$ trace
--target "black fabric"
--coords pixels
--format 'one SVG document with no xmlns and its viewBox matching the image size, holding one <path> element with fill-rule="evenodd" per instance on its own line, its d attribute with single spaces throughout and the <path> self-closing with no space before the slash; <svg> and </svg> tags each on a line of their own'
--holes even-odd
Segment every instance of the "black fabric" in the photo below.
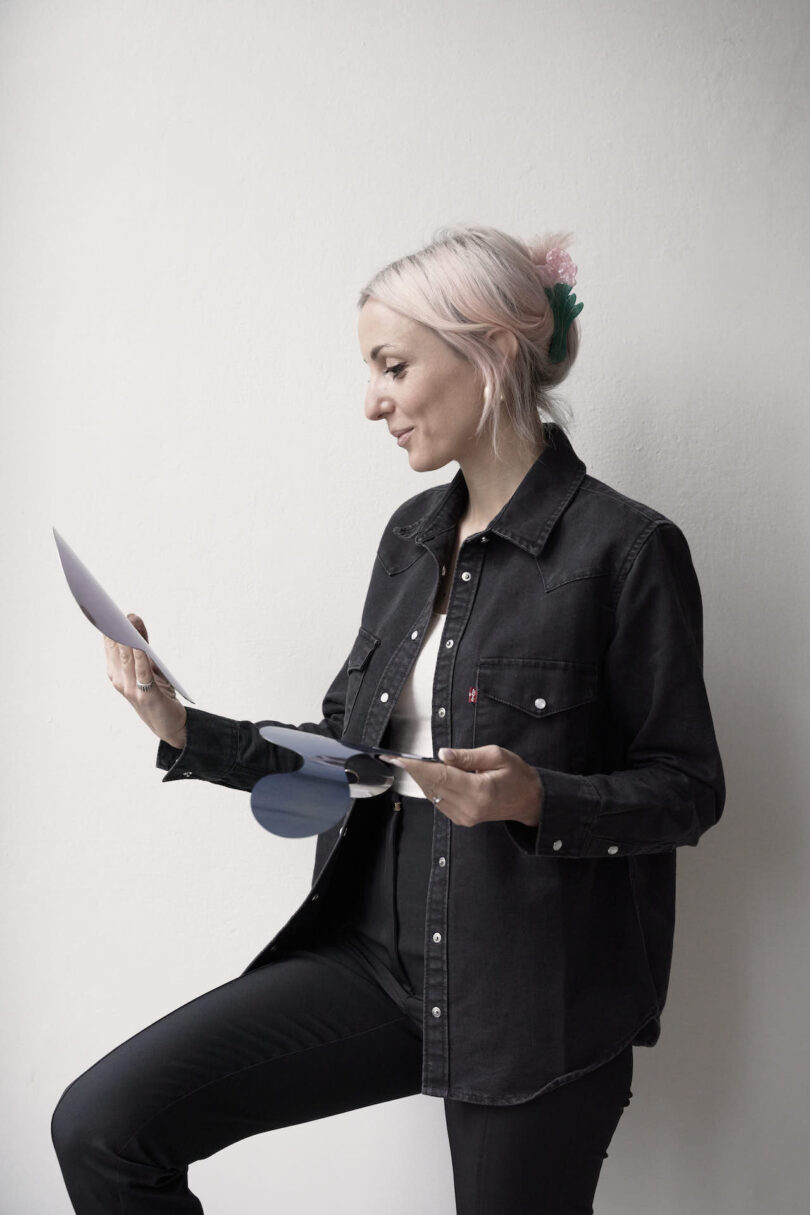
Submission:
<svg viewBox="0 0 810 1215">
<path fill-rule="evenodd" d="M 536 770 L 543 790 L 539 825 L 497 819 L 464 828 L 435 808 L 424 924 L 423 1094 L 491 1105 L 517 1104 L 576 1080 L 613 1058 L 629 1044 L 651 1046 L 659 1039 L 670 974 L 675 920 L 676 848 L 695 844 L 723 813 L 724 776 L 702 671 L 702 599 L 688 544 L 680 528 L 665 516 L 589 475 L 562 429 L 548 425 L 548 443 L 506 504 L 482 531 L 466 536 L 458 551 L 435 669 L 431 723 L 433 749 L 494 744 L 511 751 Z M 461 469 L 450 483 L 423 490 L 398 507 L 382 529 L 360 621 L 346 659 L 322 699 L 323 718 L 299 728 L 363 745 L 387 746 L 392 711 L 417 658 L 435 603 L 441 565 L 450 559 L 469 496 Z M 348 909 L 365 868 L 366 818 L 387 805 L 383 797 L 354 800 L 345 820 L 317 839 L 312 888 L 293 915 L 249 964 L 245 973 L 271 964 L 350 921 Z M 185 751 L 159 746 L 157 760 L 167 782 L 190 777 L 249 791 L 264 774 L 296 769 L 297 755 L 262 739 L 258 724 L 189 708 Z M 332 596 L 321 600 L 327 627 Z"/>
<path fill-rule="evenodd" d="M 395 977 L 407 995 L 417 995 L 420 1009 L 424 987 L 425 909 L 430 872 L 434 806 L 426 799 L 407 796 L 394 796 L 389 793 L 381 805 L 377 799 L 365 827 L 369 834 L 368 867 L 358 879 L 358 899 L 349 924 L 340 938 L 354 942 L 364 953 L 379 975 L 379 966 Z"/>
<path fill-rule="evenodd" d="M 315 949 L 293 952 L 277 963 L 237 977 L 168 1013 L 102 1057 L 68 1086 L 53 1113 L 51 1134 L 67 1190 L 76 1215 L 201 1215 L 202 1205 L 189 1187 L 189 1166 L 236 1142 L 257 1134 L 420 1093 L 422 1049 L 420 1029 L 382 990 L 351 948 L 324 942 Z M 621 1114 L 631 1098 L 632 1048 L 628 1047 L 614 1059 L 584 1077 L 524 1104 L 502 1107 L 444 1101 L 458 1215 L 579 1215 L 590 1210 L 600 1170 Z M 328 1209 L 342 1212 L 351 1208 L 351 1197 L 341 1193 Z M 267 1173 L 267 1206 L 275 1211 L 280 1200 Z"/>
</svg>

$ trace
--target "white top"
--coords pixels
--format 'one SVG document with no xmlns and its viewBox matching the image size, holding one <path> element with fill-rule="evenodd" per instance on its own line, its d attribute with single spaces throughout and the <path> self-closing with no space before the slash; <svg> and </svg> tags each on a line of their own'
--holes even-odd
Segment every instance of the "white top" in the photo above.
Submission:
<svg viewBox="0 0 810 1215">
<path fill-rule="evenodd" d="M 440 641 L 446 613 L 433 612 L 425 632 L 419 653 L 391 714 L 390 721 L 391 732 L 389 742 L 392 750 L 424 756 L 434 756 L 431 725 L 434 676 Z M 397 769 L 393 789 L 403 795 L 424 798 L 426 794 L 405 769 Z"/>
</svg>

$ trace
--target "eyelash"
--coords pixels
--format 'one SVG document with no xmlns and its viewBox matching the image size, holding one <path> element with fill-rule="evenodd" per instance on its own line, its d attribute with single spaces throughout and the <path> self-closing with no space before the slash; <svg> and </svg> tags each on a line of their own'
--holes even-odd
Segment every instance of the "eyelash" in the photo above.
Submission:
<svg viewBox="0 0 810 1215">
<path fill-rule="evenodd" d="M 405 367 L 405 363 L 401 363 L 388 368 L 387 367 L 385 374 L 394 373 L 392 376 L 394 380 L 398 379 Z"/>
</svg>

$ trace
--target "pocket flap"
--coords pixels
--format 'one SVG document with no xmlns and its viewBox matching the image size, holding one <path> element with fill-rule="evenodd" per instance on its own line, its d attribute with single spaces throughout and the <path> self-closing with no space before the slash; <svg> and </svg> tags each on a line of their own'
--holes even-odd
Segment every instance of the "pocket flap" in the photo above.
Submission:
<svg viewBox="0 0 810 1215">
<path fill-rule="evenodd" d="M 549 659 L 507 658 L 481 658 L 478 665 L 478 693 L 521 710 L 540 719 L 593 700 L 597 693 L 597 665 Z"/>
<path fill-rule="evenodd" d="M 380 643 L 380 639 L 361 625 L 347 662 L 347 672 L 363 669 L 373 651 Z"/>
</svg>

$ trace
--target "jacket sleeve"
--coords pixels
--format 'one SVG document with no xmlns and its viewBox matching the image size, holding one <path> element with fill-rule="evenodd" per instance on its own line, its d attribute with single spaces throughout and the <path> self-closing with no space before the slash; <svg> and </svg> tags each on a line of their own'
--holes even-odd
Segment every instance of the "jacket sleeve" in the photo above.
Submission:
<svg viewBox="0 0 810 1215">
<path fill-rule="evenodd" d="M 346 700 L 349 687 L 349 667 L 357 639 L 325 694 L 322 704 L 323 719 L 318 723 L 308 722 L 297 724 L 273 720 L 239 721 L 193 708 L 187 708 L 186 744 L 182 752 L 161 740 L 157 751 L 156 766 L 166 771 L 163 781 L 194 778 L 249 792 L 264 775 L 298 770 L 303 761 L 296 752 L 269 742 L 260 736 L 260 727 L 270 725 L 301 729 L 339 739 L 343 734 Z M 384 537 L 398 515 L 396 511 L 386 525 Z M 370 583 L 366 596 L 366 605 L 372 592 Z"/>
<path fill-rule="evenodd" d="M 701 593 L 685 536 L 672 521 L 657 521 L 640 538 L 618 595 L 614 630 L 605 655 L 604 676 L 610 716 L 623 746 L 624 762 L 621 770 L 587 775 L 536 767 L 543 789 L 540 825 L 532 827 L 509 820 L 504 824 L 514 842 L 528 855 L 591 858 L 662 852 L 683 844 L 696 845 L 701 834 L 719 820 L 725 801 L 724 777 L 703 677 Z"/>
<path fill-rule="evenodd" d="M 269 742 L 260 735 L 260 727 L 268 725 L 287 726 L 339 739 L 342 733 L 348 676 L 347 659 L 327 690 L 322 705 L 323 719 L 318 723 L 306 722 L 298 724 L 271 720 L 257 722 L 239 721 L 194 708 L 187 708 L 186 745 L 181 751 L 161 740 L 157 751 L 156 766 L 167 771 L 162 781 L 193 778 L 245 791 L 251 790 L 258 780 L 267 774 L 295 771 L 303 762 L 296 752 Z"/>
</svg>

